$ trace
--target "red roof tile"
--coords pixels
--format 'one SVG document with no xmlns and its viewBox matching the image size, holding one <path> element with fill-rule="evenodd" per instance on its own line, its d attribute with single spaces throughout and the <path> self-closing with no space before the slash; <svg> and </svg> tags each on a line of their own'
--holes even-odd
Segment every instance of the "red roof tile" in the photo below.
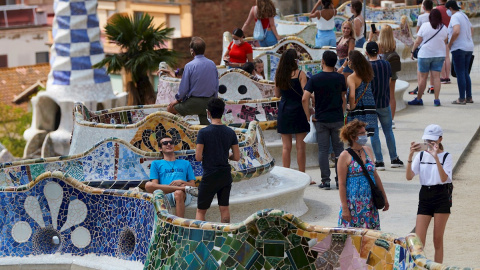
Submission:
<svg viewBox="0 0 480 270">
<path fill-rule="evenodd" d="M 28 104 L 27 102 L 19 105 L 13 103 L 14 98 L 39 81 L 46 82 L 50 69 L 50 65 L 46 63 L 42 64 L 27 66 L 23 66 L 7 68 L 0 68 L 0 103 L 6 104 L 15 107 L 21 107 L 27 110 Z"/>
</svg>

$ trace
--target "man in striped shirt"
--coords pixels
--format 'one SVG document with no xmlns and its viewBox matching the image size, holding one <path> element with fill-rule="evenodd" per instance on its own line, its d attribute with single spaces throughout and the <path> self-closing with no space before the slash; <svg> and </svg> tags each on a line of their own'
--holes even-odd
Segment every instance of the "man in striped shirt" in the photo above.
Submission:
<svg viewBox="0 0 480 270">
<path fill-rule="evenodd" d="M 390 104 L 390 91 L 389 85 L 392 74 L 389 62 L 385 60 L 378 59 L 378 46 L 376 42 L 369 42 L 366 46 L 366 52 L 374 72 L 374 78 L 372 82 L 372 91 L 375 99 L 377 116 L 380 122 L 386 141 L 391 161 L 391 167 L 394 168 L 403 167 L 404 165 L 397 155 L 395 139 L 392 128 L 392 120 Z M 375 125 L 375 131 L 374 136 L 371 137 L 371 142 L 375 157 L 375 165 L 378 170 L 385 170 L 385 166 L 381 149 L 378 125 Z"/>
</svg>

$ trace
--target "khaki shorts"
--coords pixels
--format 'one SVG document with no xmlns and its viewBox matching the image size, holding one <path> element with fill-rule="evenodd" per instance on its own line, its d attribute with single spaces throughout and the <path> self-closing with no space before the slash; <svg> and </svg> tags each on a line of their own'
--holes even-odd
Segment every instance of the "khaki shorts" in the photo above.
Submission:
<svg viewBox="0 0 480 270">
<path fill-rule="evenodd" d="M 179 114 L 183 116 L 190 115 L 198 115 L 200 122 L 201 125 L 208 125 L 209 123 L 206 111 L 208 102 L 214 97 L 190 97 L 185 101 L 175 105 L 174 108 Z"/>
</svg>

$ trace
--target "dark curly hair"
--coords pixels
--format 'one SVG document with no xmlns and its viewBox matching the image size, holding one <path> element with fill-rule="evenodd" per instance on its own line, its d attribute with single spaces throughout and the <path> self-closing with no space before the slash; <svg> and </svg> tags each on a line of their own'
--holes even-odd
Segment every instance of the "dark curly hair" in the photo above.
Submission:
<svg viewBox="0 0 480 270">
<path fill-rule="evenodd" d="M 357 137 L 357 134 L 360 129 L 367 126 L 367 123 L 357 120 L 359 119 L 354 119 L 346 125 L 341 128 L 340 131 L 340 138 L 344 143 L 348 143 L 349 146 L 352 146 L 354 142 L 354 138 Z"/>
</svg>

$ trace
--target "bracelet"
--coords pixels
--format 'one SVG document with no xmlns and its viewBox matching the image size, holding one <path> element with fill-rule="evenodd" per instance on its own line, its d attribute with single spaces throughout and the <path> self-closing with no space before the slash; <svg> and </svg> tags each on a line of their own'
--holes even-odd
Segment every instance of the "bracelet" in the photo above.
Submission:
<svg viewBox="0 0 480 270">
<path fill-rule="evenodd" d="M 409 160 L 406 162 L 411 163 L 412 163 L 412 160 Z"/>
</svg>

